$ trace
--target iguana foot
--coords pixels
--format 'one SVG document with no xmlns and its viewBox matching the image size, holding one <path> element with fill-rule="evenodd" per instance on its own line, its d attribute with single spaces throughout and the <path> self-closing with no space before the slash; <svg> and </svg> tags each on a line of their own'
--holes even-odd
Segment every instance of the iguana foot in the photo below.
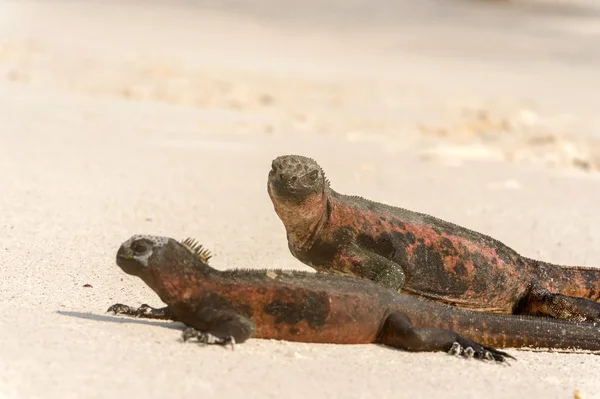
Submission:
<svg viewBox="0 0 600 399">
<path fill-rule="evenodd" d="M 108 308 L 106 312 L 111 312 L 116 315 L 125 315 L 138 318 L 156 319 L 171 320 L 176 320 L 168 307 L 158 308 L 154 308 L 146 304 L 142 304 L 139 308 L 134 308 L 123 304 L 117 303 Z"/>
<path fill-rule="evenodd" d="M 515 359 L 514 357 L 502 351 L 479 344 L 466 338 L 461 338 L 460 340 L 453 343 L 448 353 L 449 355 L 460 356 L 467 358 L 474 358 L 484 360 L 493 360 L 499 362 L 505 362 L 507 358 Z"/>
<path fill-rule="evenodd" d="M 558 293 L 554 293 L 542 287 L 538 284 L 534 283 L 527 294 L 521 301 L 515 313 L 537 316 L 543 316 L 572 321 L 600 323 L 600 303 L 585 298 L 569 296 Z"/>
<path fill-rule="evenodd" d="M 207 332 L 203 332 L 191 327 L 188 327 L 183 331 L 182 336 L 182 340 L 186 342 L 194 337 L 200 343 L 206 345 L 222 345 L 220 346 L 230 345 L 232 350 L 234 350 L 235 344 L 235 338 L 230 335 L 223 337 L 218 337 L 212 334 Z"/>
</svg>

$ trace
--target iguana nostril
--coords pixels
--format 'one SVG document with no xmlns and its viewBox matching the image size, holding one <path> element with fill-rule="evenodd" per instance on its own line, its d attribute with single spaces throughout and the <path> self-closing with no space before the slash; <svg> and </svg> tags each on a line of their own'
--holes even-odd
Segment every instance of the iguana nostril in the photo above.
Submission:
<svg viewBox="0 0 600 399">
<path fill-rule="evenodd" d="M 297 176 L 293 176 L 291 179 L 292 182 L 295 182 L 297 180 Z"/>
</svg>

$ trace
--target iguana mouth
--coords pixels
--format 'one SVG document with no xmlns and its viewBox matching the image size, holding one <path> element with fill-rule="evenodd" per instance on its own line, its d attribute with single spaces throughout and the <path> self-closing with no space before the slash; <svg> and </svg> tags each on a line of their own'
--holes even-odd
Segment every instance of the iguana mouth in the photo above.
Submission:
<svg viewBox="0 0 600 399">
<path fill-rule="evenodd" d="M 311 193 L 312 190 L 295 187 L 291 185 L 287 182 L 283 182 L 280 180 L 271 180 L 270 185 L 272 190 L 274 194 L 278 196 L 284 197 L 293 196 L 291 197 L 305 196 Z"/>
<path fill-rule="evenodd" d="M 126 273 L 132 275 L 137 275 L 139 271 L 140 267 L 139 262 L 136 260 L 131 251 L 125 248 L 120 248 L 116 256 L 116 262 L 119 267 Z"/>
<path fill-rule="evenodd" d="M 136 260 L 132 256 L 128 255 L 117 255 L 116 263 L 123 271 L 128 274 L 137 276 L 140 268 L 140 266 Z"/>
<path fill-rule="evenodd" d="M 128 254 L 117 254 L 117 261 L 129 261 L 134 259 L 132 255 Z"/>
</svg>

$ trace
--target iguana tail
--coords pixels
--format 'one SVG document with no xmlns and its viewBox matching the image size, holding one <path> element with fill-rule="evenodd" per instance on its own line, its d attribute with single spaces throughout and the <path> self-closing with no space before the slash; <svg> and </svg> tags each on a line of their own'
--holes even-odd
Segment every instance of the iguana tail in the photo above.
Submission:
<svg viewBox="0 0 600 399">
<path fill-rule="evenodd" d="M 600 325 L 589 322 L 577 322 L 539 317 L 496 314 L 477 312 L 420 299 L 416 302 L 398 310 L 406 313 L 415 327 L 432 327 L 451 330 L 475 341 L 495 348 L 538 348 L 543 349 L 593 351 L 600 353 Z"/>
<path fill-rule="evenodd" d="M 600 267 L 578 266 L 568 266 L 556 265 L 539 261 L 527 260 L 535 273 L 538 277 L 538 281 L 541 286 L 555 293 L 559 293 L 570 296 L 587 298 L 599 302 L 600 300 Z"/>
</svg>

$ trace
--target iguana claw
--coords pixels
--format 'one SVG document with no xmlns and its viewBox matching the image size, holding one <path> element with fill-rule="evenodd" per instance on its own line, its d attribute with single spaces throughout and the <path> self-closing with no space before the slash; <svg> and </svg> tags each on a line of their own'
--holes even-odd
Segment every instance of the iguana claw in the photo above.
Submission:
<svg viewBox="0 0 600 399">
<path fill-rule="evenodd" d="M 474 342 L 467 342 L 462 345 L 458 342 L 454 342 L 448 352 L 448 354 L 455 356 L 461 356 L 467 358 L 474 358 L 482 360 L 487 360 L 501 362 L 505 362 L 507 358 L 515 359 L 514 357 L 505 352 L 483 346 Z"/>
<path fill-rule="evenodd" d="M 235 348 L 235 338 L 231 335 L 224 337 L 218 337 L 210 333 L 200 331 L 188 326 L 182 333 L 182 338 L 183 342 L 187 342 L 189 340 L 195 338 L 200 343 L 206 345 L 230 345 L 232 350 L 236 349 Z"/>
</svg>

